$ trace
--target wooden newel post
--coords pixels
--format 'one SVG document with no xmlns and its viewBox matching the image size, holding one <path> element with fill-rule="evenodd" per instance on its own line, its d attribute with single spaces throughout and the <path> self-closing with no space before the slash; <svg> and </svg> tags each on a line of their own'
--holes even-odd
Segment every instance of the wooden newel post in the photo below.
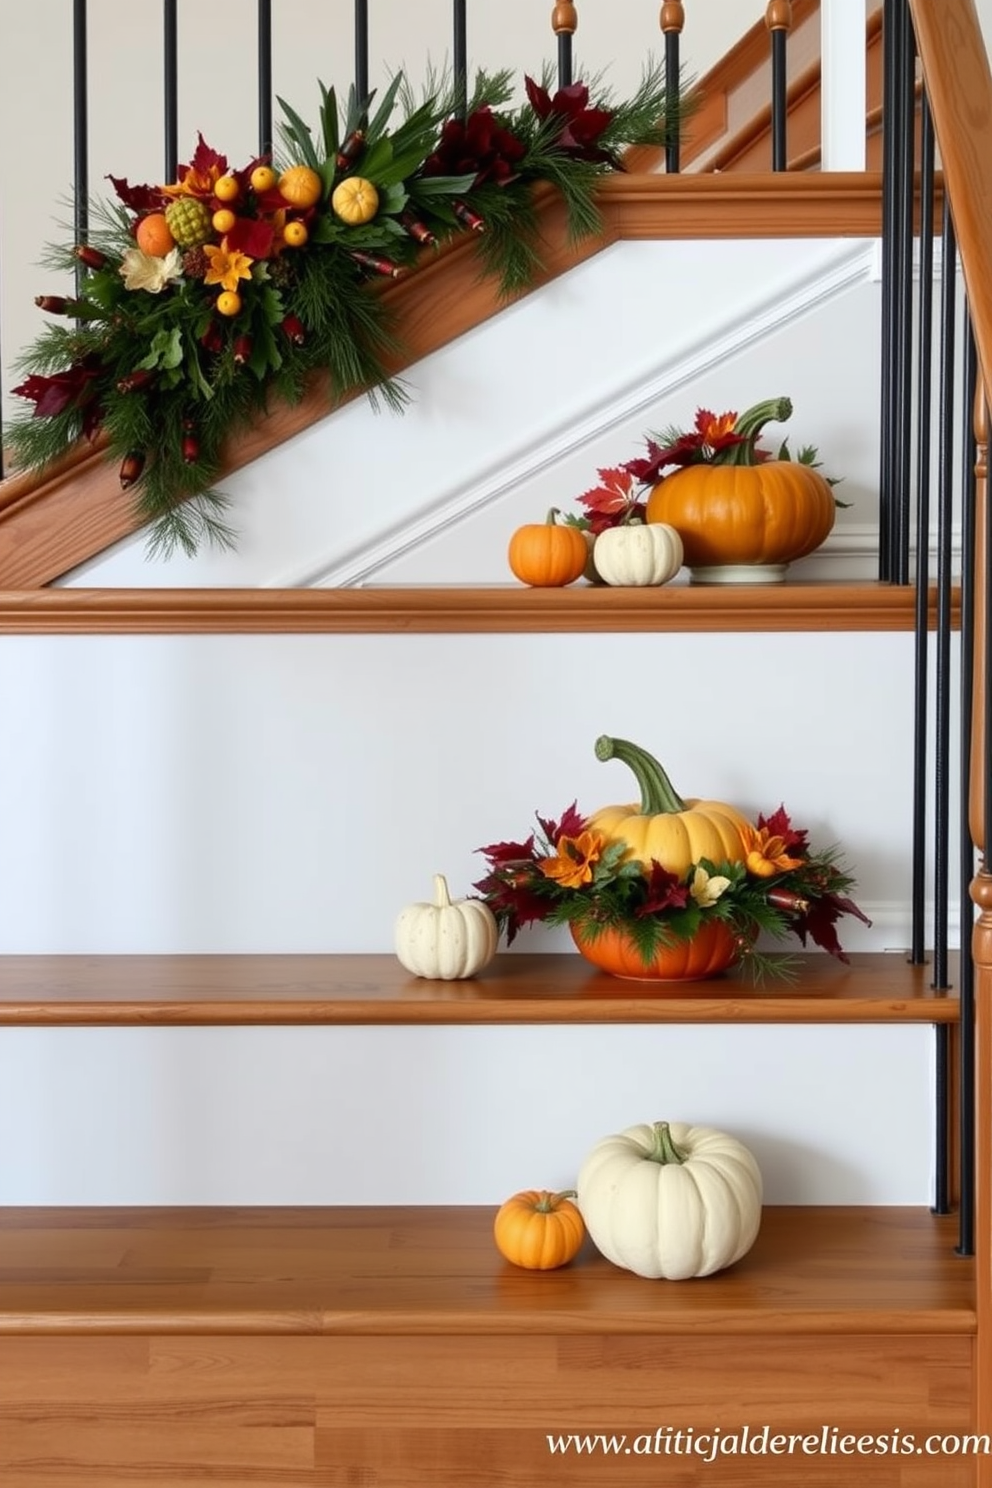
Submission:
<svg viewBox="0 0 992 1488">
<path fill-rule="evenodd" d="M 971 835 L 983 858 L 969 889 L 979 913 L 972 928 L 971 945 L 974 973 L 975 1033 L 974 1079 L 975 1093 L 975 1248 L 977 1333 L 975 1358 L 974 1429 L 978 1432 L 992 1431 L 992 874 L 990 870 L 989 771 L 990 641 L 988 586 L 992 579 L 989 569 L 988 462 L 989 407 L 981 382 L 976 393 L 974 427 L 976 440 L 974 638 L 971 770 L 969 785 L 969 821 Z M 985 1488 L 992 1483 L 992 1459 L 981 1458 L 975 1483 Z"/>
<path fill-rule="evenodd" d="M 557 38 L 558 48 L 558 73 L 559 87 L 569 87 L 572 82 L 572 38 L 577 28 L 578 21 L 576 7 L 570 0 L 561 0 L 555 4 L 551 17 L 552 29 Z"/>
<path fill-rule="evenodd" d="M 659 20 L 665 46 L 666 140 L 666 172 L 677 173 L 680 168 L 680 38 L 684 25 L 685 15 L 682 0 L 665 0 L 661 8 Z"/>
<path fill-rule="evenodd" d="M 772 92 L 772 171 L 783 171 L 787 168 L 786 149 L 787 82 L 786 75 L 786 46 L 793 19 L 791 0 L 769 0 L 766 10 L 765 22 L 771 38 Z"/>
</svg>

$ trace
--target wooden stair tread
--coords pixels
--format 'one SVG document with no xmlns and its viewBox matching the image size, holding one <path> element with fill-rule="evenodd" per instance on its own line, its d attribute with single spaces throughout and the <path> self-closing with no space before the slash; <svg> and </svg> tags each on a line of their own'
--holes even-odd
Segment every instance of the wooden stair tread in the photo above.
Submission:
<svg viewBox="0 0 992 1488">
<path fill-rule="evenodd" d="M 560 589 L 533 588 L 512 584 L 485 586 L 378 586 L 319 589 L 110 589 L 64 588 L 0 590 L 0 634 L 223 634 L 632 633 L 913 631 L 918 603 L 914 586 L 874 582 L 791 582 L 782 585 L 694 585 L 682 582 L 656 587 L 613 588 L 581 584 Z M 951 627 L 960 627 L 960 594 L 956 586 L 951 597 Z M 930 588 L 927 623 L 933 628 L 937 612 L 936 590 Z"/>
<path fill-rule="evenodd" d="M 797 956 L 799 980 L 794 984 L 774 982 L 757 989 L 732 976 L 694 983 L 658 984 L 622 981 L 594 970 L 576 953 L 502 953 L 477 979 L 462 981 L 423 980 L 409 975 L 392 955 L 214 955 L 0 956 L 0 1026 L 301 1025 L 339 1024 L 734 1023 L 954 1023 L 959 1017 L 956 989 L 932 991 L 930 967 L 910 965 L 900 953 L 855 953 L 847 966 L 822 953 Z M 951 963 L 951 981 L 957 981 L 956 956 Z"/>
<path fill-rule="evenodd" d="M 587 1244 L 571 1266 L 548 1273 L 524 1272 L 501 1259 L 492 1241 L 492 1207 L 10 1209 L 0 1215 L 0 1335 L 125 1333 L 418 1335 L 593 1334 L 965 1334 L 974 1332 L 973 1264 L 954 1255 L 955 1221 L 918 1208 L 768 1207 L 753 1251 L 730 1270 L 708 1278 L 682 1282 L 650 1281 L 617 1269 Z"/>
</svg>

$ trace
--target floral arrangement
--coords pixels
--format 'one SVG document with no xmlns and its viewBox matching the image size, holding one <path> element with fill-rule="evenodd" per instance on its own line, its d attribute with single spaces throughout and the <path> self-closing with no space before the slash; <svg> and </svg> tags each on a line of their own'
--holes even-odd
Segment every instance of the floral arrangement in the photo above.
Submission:
<svg viewBox="0 0 992 1488">
<path fill-rule="evenodd" d="M 631 101 L 592 96 L 583 82 L 551 92 L 550 76 L 526 80 L 526 103 L 511 109 L 511 75 L 480 73 L 464 107 L 449 86 L 416 101 L 397 75 L 379 103 L 351 92 L 344 107 L 323 83 L 317 132 L 283 101 L 282 158 L 258 157 L 236 166 L 200 138 L 193 156 L 166 185 L 138 185 L 110 176 L 117 202 L 96 206 L 90 241 L 48 249 L 47 268 L 76 272 L 76 296 L 39 295 L 36 304 L 56 319 L 18 361 L 25 378 L 13 391 L 31 405 L 6 430 L 16 465 L 43 468 L 80 438 L 101 439 L 152 532 L 152 549 L 194 551 L 203 537 L 231 543 L 223 496 L 213 490 L 227 437 L 249 426 L 275 397 L 297 401 L 315 372 L 326 374 L 332 400 L 365 390 L 400 408 L 406 395 L 385 369 L 396 348 L 387 308 L 371 289 L 416 267 L 423 254 L 464 233 L 473 234 L 483 273 L 494 276 L 504 296 L 524 288 L 540 267 L 534 185 L 547 182 L 563 195 L 573 238 L 598 230 L 595 187 L 602 174 L 621 168 L 620 151 L 632 144 L 663 145 L 672 125 L 659 68 L 650 65 Z"/>
<path fill-rule="evenodd" d="M 779 940 L 793 934 L 804 946 L 810 941 L 842 961 L 847 959 L 837 937 L 836 922 L 846 914 L 871 923 L 847 894 L 854 882 L 834 850 L 812 850 L 806 830 L 795 827 L 783 806 L 753 824 L 722 803 L 682 801 L 656 760 L 628 742 L 605 737 L 596 742 L 599 759 L 622 758 L 632 766 L 642 785 L 641 806 L 607 807 L 588 818 L 572 803 L 558 819 L 536 816 L 538 828 L 523 840 L 499 842 L 479 849 L 489 869 L 473 886 L 490 907 L 509 944 L 526 924 L 568 925 L 588 942 L 611 930 L 623 931 L 647 968 L 661 948 L 692 940 L 709 921 L 720 921 L 729 929 L 736 945 L 735 965 L 757 983 L 770 974 L 789 978 L 794 970 L 788 957 L 766 955 L 756 944 L 762 934 Z M 687 854 L 681 843 L 700 831 L 692 816 L 717 816 L 728 823 L 735 855 L 719 859 Z M 642 859 L 621 832 L 649 841 L 660 830 L 661 858 Z M 668 820 L 681 818 L 671 839 L 668 835 Z"/>
<path fill-rule="evenodd" d="M 583 511 L 580 515 L 569 515 L 566 520 L 595 536 L 608 528 L 646 520 L 648 496 L 669 469 L 695 465 L 759 465 L 771 460 L 792 461 L 787 438 L 774 450 L 761 441 L 765 423 L 787 421 L 794 411 L 790 398 L 782 397 L 759 403 L 739 414 L 733 410 L 717 414 L 700 407 L 690 431 L 676 426 L 645 436 L 646 454 L 615 467 L 598 469 L 599 484 L 576 498 Z M 803 446 L 796 455 L 796 463 L 815 469 L 820 468 L 816 446 Z M 835 486 L 838 480 L 827 477 L 828 484 Z M 835 497 L 836 506 L 845 505 Z"/>
</svg>

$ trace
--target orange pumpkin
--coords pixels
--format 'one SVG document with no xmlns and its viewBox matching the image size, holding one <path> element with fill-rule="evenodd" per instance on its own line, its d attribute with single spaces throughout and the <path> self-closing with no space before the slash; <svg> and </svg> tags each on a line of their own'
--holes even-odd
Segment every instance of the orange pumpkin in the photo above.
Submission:
<svg viewBox="0 0 992 1488">
<path fill-rule="evenodd" d="M 793 407 L 788 399 L 780 398 L 757 404 L 737 419 L 733 430 L 746 438 L 722 453 L 718 460 L 685 465 L 657 482 L 647 499 L 646 520 L 672 525 L 682 538 L 685 563 L 693 569 L 737 565 L 784 565 L 814 551 L 828 537 L 835 520 L 836 504 L 830 484 L 811 464 L 787 459 L 759 461 L 754 448 L 764 422 L 789 418 Z"/>
<path fill-rule="evenodd" d="M 571 1201 L 574 1191 L 555 1193 L 543 1190 L 528 1190 L 516 1194 L 503 1203 L 494 1219 L 494 1237 L 496 1246 L 505 1259 L 525 1269 L 545 1270 L 560 1267 L 572 1260 L 580 1248 L 585 1234 L 585 1226 L 578 1208 Z"/>
<path fill-rule="evenodd" d="M 712 919 L 704 922 L 691 940 L 679 940 L 659 948 L 650 962 L 645 964 L 636 946 L 621 928 L 607 927 L 591 938 L 575 925 L 569 927 L 578 950 L 591 964 L 615 977 L 623 979 L 673 981 L 699 980 L 717 975 L 731 966 L 738 956 L 739 947 L 733 933 L 723 921 Z"/>
<path fill-rule="evenodd" d="M 818 471 L 797 461 L 771 461 L 752 466 L 702 464 L 683 466 L 657 483 L 647 501 L 647 522 L 663 522 L 675 528 L 682 539 L 686 563 L 693 568 L 733 564 L 785 564 L 812 553 L 827 538 L 834 524 L 836 505 L 829 483 Z"/>
<path fill-rule="evenodd" d="M 551 509 L 544 524 L 526 524 L 512 534 L 508 550 L 508 562 L 513 573 L 521 582 L 534 587 L 560 587 L 570 584 L 583 574 L 588 556 L 588 547 L 581 528 L 567 524 L 557 525 L 558 509 Z"/>
</svg>

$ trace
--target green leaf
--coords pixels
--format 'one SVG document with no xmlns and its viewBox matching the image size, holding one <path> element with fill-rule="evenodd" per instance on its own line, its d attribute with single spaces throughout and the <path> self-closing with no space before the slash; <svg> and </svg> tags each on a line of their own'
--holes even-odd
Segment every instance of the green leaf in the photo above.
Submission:
<svg viewBox="0 0 992 1488">
<path fill-rule="evenodd" d="M 289 122 L 289 126 L 283 126 L 283 134 L 298 146 L 305 164 L 316 170 L 319 169 L 320 163 L 313 141 L 312 133 L 309 127 L 290 105 L 278 95 L 276 99 Z"/>
</svg>

